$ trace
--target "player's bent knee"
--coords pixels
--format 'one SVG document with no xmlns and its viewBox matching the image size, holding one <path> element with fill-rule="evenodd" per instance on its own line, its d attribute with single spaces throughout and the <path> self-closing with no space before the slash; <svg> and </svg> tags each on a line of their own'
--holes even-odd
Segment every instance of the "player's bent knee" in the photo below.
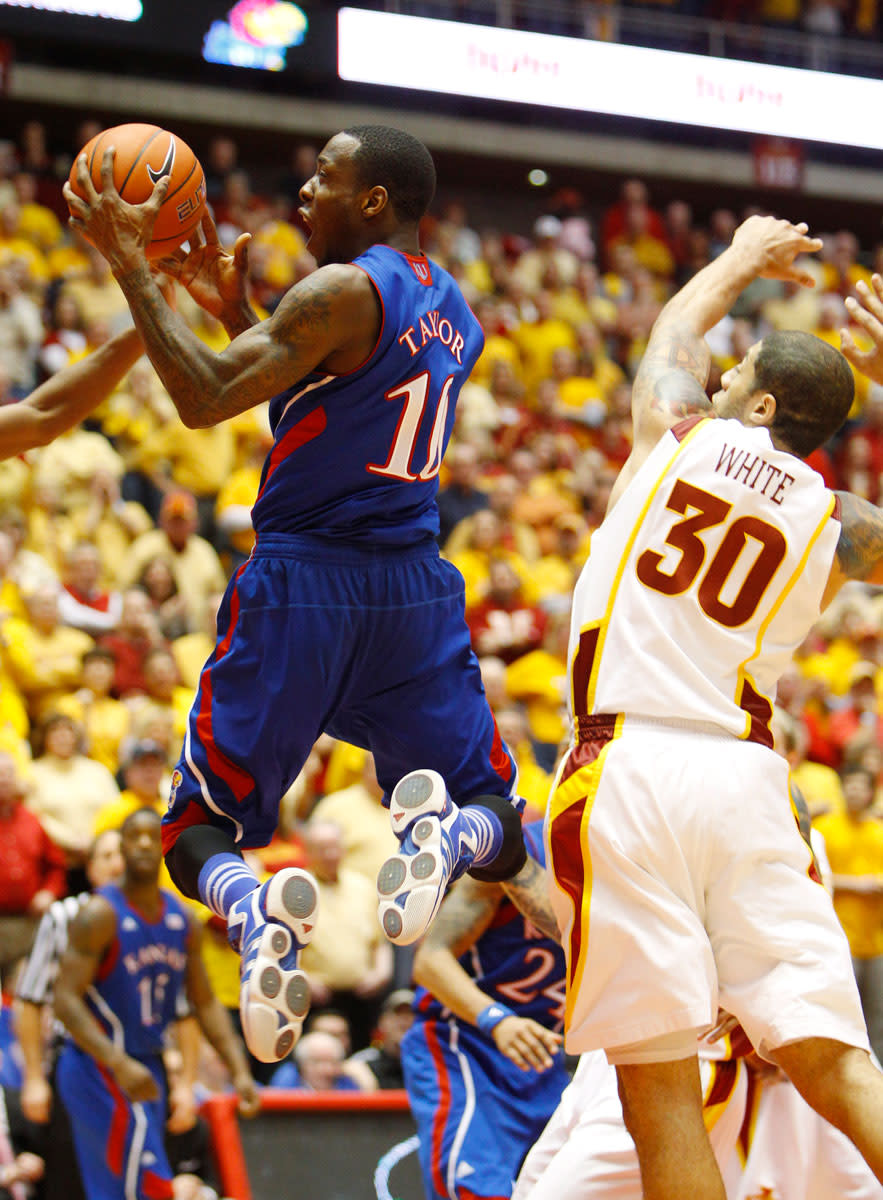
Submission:
<svg viewBox="0 0 883 1200">
<path fill-rule="evenodd" d="M 527 859 L 527 852 L 524 841 L 520 815 L 506 797 L 485 794 L 460 803 L 460 809 L 475 805 L 490 810 L 500 821 L 503 832 L 503 842 L 499 853 L 491 863 L 478 868 L 471 868 L 467 873 L 476 879 L 485 882 L 499 882 L 513 877 L 521 870 Z"/>
<path fill-rule="evenodd" d="M 171 878 L 175 885 L 183 895 L 196 899 L 200 898 L 198 884 L 200 870 L 213 855 L 225 853 L 241 854 L 233 839 L 224 831 L 208 825 L 197 825 L 183 829 L 165 855 L 165 862 Z"/>
</svg>

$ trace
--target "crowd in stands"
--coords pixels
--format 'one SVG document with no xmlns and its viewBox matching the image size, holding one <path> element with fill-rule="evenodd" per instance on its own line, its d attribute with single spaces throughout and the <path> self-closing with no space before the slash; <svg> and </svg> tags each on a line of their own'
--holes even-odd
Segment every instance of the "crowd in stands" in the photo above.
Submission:
<svg viewBox="0 0 883 1200">
<path fill-rule="evenodd" d="M 145 358 L 85 425 L 22 459 L 0 462 L 0 967 L 8 990 L 39 919 L 53 899 L 84 889 L 86 860 L 93 838 L 144 804 L 162 811 L 202 664 L 214 647 L 214 616 L 227 579 L 252 548 L 249 517 L 270 435 L 266 410 L 257 409 L 209 430 L 186 429 Z M 700 222 L 683 200 L 658 210 L 644 181 L 629 179 L 616 202 L 598 214 L 571 190 L 556 194 L 528 236 L 474 225 L 462 204 L 448 203 L 423 228 L 424 249 L 456 276 L 485 329 L 486 347 L 460 400 L 454 436 L 440 479 L 441 548 L 464 575 L 468 621 L 501 732 L 515 752 L 529 816 L 541 815 L 566 721 L 566 652 L 571 591 L 631 443 L 630 387 L 655 317 L 671 292 L 726 246 L 742 215 L 722 207 Z M 319 929 L 303 960 L 315 996 L 311 1031 L 280 1071 L 299 1086 L 390 1087 L 410 999 L 408 959 L 393 953 L 373 919 L 375 871 L 395 847 L 369 755 L 323 736 L 285 801 L 279 834 L 254 860 L 264 872 L 299 864 L 313 870 L 323 891 Z M 857 583 L 846 588 L 803 645 L 782 685 L 776 722 L 777 743 L 827 840 L 836 904 L 850 936 L 877 1052 L 883 1048 L 883 936 L 883 595 Z M 48 375 L 92 350 L 128 321 L 127 306 L 103 259 L 64 224 L 60 185 L 71 160 L 49 149 L 47 130 L 30 121 L 15 145 L 0 145 L 0 403 L 14 403 Z M 233 141 L 218 136 L 204 151 L 210 202 L 224 242 L 251 231 L 250 271 L 255 302 L 265 313 L 313 266 L 295 215 L 296 190 L 312 169 L 313 147 L 299 147 L 273 196 L 255 191 Z M 835 345 L 849 319 L 843 300 L 883 265 L 883 245 L 860 247 L 849 230 L 825 232 L 813 291 L 761 279 L 708 336 L 714 353 L 708 392 L 768 329 L 801 328 Z M 855 406 L 843 433 L 811 459 L 829 485 L 883 501 L 883 390 L 857 375 Z M 219 921 L 204 911 L 209 974 L 222 1001 L 237 1018 L 238 964 Z M 200 338 L 217 348 L 225 333 L 181 293 L 178 303 Z M 14 1073 L 15 1042 L 6 1039 L 3 1068 Z M 205 1080 L 218 1081 L 217 1067 L 206 1054 Z M 261 1083 L 276 1081 L 257 1063 Z"/>
</svg>

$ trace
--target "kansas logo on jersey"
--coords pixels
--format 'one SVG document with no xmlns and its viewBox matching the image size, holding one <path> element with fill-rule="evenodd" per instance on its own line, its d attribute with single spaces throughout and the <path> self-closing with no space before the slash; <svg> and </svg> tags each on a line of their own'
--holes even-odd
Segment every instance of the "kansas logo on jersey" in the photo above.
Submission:
<svg viewBox="0 0 883 1200">
<path fill-rule="evenodd" d="M 174 804 L 179 786 L 183 781 L 183 777 L 181 771 L 176 768 L 172 774 L 168 804 L 170 810 Z"/>
</svg>

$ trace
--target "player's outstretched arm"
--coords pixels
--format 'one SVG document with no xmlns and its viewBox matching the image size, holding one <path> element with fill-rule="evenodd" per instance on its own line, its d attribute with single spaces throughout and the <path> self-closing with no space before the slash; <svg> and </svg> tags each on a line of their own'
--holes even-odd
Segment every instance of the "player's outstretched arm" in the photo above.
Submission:
<svg viewBox="0 0 883 1200">
<path fill-rule="evenodd" d="M 704 337 L 728 313 L 744 288 L 758 276 L 788 280 L 813 287 L 814 277 L 794 263 L 798 255 L 821 250 L 822 240 L 808 236 L 807 226 L 770 217 L 752 216 L 736 230 L 731 244 L 721 255 L 691 278 L 664 307 L 655 324 L 634 385 L 632 407 L 636 441 L 653 446 L 664 431 L 684 418 L 709 407 L 704 391 L 710 364 L 710 355 Z"/>
<path fill-rule="evenodd" d="M 206 1038 L 220 1056 L 230 1072 L 231 1080 L 239 1098 L 238 1112 L 245 1117 L 255 1116 L 260 1108 L 259 1096 L 241 1045 L 235 1034 L 228 1014 L 212 991 L 205 969 L 201 950 L 202 932 L 195 919 L 191 917 L 191 927 L 186 970 L 186 991 L 195 1017 Z"/>
<path fill-rule="evenodd" d="M 98 1062 L 108 1067 L 125 1095 L 134 1102 L 158 1099 L 159 1089 L 148 1067 L 129 1056 L 106 1036 L 84 1002 L 84 995 L 94 981 L 103 958 L 116 936 L 116 917 L 113 907 L 103 897 L 95 896 L 86 902 L 71 922 L 69 929 L 69 944 L 61 961 L 55 996 L 55 1011 L 77 1045 Z"/>
<path fill-rule="evenodd" d="M 221 354 L 211 351 L 165 301 L 152 275 L 144 252 L 168 186 L 168 176 L 158 181 L 150 198 L 138 206 L 124 202 L 113 184 L 113 149 L 107 150 L 101 163 L 102 190 L 96 190 L 82 155 L 77 165 L 80 197 L 65 183 L 64 194 L 71 211 L 71 225 L 84 233 L 106 258 L 126 298 L 148 355 L 185 425 L 192 428 L 208 427 L 272 398 L 322 364 L 332 371 L 348 371 L 359 365 L 373 349 L 380 327 L 380 304 L 365 273 L 349 265 L 326 265 L 288 291 L 271 318 L 241 332 Z"/>
<path fill-rule="evenodd" d="M 467 875 L 462 878 L 446 897 L 433 925 L 418 948 L 413 967 L 414 980 L 425 987 L 458 1017 L 472 1024 L 478 1024 L 478 1017 L 490 1006 L 489 998 L 460 965 L 458 958 L 474 945 L 490 924 L 503 897 L 501 885 L 480 882 Z M 562 1038 L 531 1019 L 508 1014 L 493 1025 L 490 1034 L 499 1050 L 521 1069 L 545 1070 L 553 1064 L 552 1056 L 559 1046 Z"/>
<path fill-rule="evenodd" d="M 21 402 L 0 408 L 0 458 L 4 459 L 45 444 L 77 424 L 92 412 L 124 377 L 144 351 L 136 329 L 131 329 L 117 335 L 83 359 L 58 371 Z"/>
</svg>

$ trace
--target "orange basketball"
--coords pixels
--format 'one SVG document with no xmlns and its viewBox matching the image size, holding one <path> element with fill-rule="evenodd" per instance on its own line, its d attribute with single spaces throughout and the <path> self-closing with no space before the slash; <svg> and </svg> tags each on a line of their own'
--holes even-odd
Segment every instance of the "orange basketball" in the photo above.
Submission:
<svg viewBox="0 0 883 1200">
<path fill-rule="evenodd" d="M 133 204 L 140 204 L 148 199 L 157 181 L 164 175 L 170 175 L 169 188 L 154 227 L 152 240 L 146 251 L 149 258 L 159 258 L 173 250 L 195 233 L 205 210 L 206 186 L 202 167 L 190 147 L 177 135 L 150 124 L 130 123 L 104 130 L 89 141 L 80 153 L 87 154 L 87 165 L 96 188 L 101 189 L 101 165 L 104 153 L 111 146 L 115 147 L 114 183 L 122 198 Z M 79 195 L 76 177 L 77 165 L 76 160 L 69 175 L 71 187 Z"/>
</svg>

